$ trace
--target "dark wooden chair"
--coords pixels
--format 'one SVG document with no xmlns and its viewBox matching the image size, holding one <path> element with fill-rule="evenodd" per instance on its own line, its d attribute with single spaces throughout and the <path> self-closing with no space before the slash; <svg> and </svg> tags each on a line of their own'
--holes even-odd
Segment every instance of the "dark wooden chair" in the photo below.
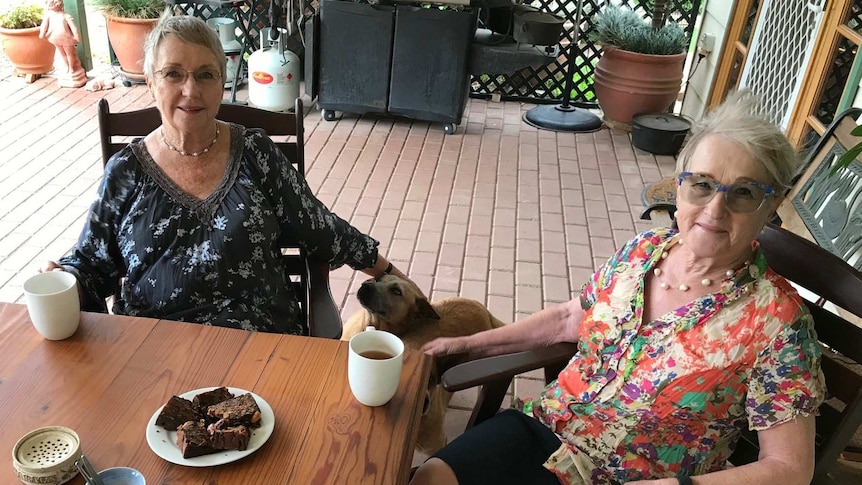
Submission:
<svg viewBox="0 0 862 485">
<path fill-rule="evenodd" d="M 286 266 L 297 293 L 302 298 L 301 305 L 308 335 L 329 338 L 339 338 L 341 334 L 341 323 L 340 314 L 331 294 L 329 286 L 329 263 L 313 259 L 298 248 L 285 248 Z M 243 105 L 223 103 L 219 109 L 218 119 L 243 125 L 249 128 L 259 128 L 266 131 L 300 173 L 305 174 L 303 112 L 302 100 L 296 99 L 295 113 L 282 113 L 267 111 Z M 133 138 L 144 136 L 162 124 L 159 112 L 153 107 L 132 111 L 111 113 L 107 101 L 103 97 L 98 104 L 98 117 L 103 163 L 107 164 L 111 156 L 123 148 Z"/>
<path fill-rule="evenodd" d="M 862 329 L 846 319 L 846 315 L 862 316 L 862 274 L 828 251 L 780 227 L 769 224 L 758 239 L 771 267 L 782 276 L 817 296 L 805 301 L 812 314 L 823 352 L 822 367 L 827 381 L 828 399 L 820 408 L 820 416 L 816 417 L 817 429 L 814 484 L 833 483 L 828 476 L 838 457 L 862 423 Z M 478 398 L 467 428 L 485 420 L 497 413 L 514 376 L 531 370 L 544 368 L 546 381 L 554 379 L 577 350 L 575 344 L 566 343 L 519 353 L 481 359 L 453 367 L 442 376 L 443 387 L 451 392 L 479 386 Z M 743 435 L 730 462 L 737 465 L 757 460 L 758 450 L 755 432 L 748 432 Z M 825 308 L 828 302 L 840 308 L 836 313 Z"/>
</svg>

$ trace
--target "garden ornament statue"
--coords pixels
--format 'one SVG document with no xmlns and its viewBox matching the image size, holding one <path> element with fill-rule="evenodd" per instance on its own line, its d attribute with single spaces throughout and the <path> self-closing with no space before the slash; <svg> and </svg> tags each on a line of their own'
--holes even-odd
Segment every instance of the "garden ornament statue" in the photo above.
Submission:
<svg viewBox="0 0 862 485">
<path fill-rule="evenodd" d="M 46 9 L 40 31 L 40 38 L 45 39 L 56 46 L 63 64 L 63 72 L 58 72 L 58 84 L 62 87 L 69 87 L 76 88 L 85 85 L 87 81 L 87 77 L 76 51 L 76 45 L 81 42 L 80 34 L 71 15 L 65 13 L 63 0 L 46 0 Z"/>
</svg>

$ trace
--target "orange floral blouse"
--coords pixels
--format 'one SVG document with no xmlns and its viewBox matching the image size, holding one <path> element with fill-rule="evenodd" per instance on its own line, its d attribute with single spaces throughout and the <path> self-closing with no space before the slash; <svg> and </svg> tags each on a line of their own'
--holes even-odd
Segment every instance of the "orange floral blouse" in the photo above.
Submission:
<svg viewBox="0 0 862 485">
<path fill-rule="evenodd" d="M 755 242 L 756 255 L 753 262 L 722 283 L 721 288 L 651 322 L 641 321 L 644 304 L 644 278 L 676 232 L 667 228 L 642 233 L 617 252 L 584 286 L 579 303 L 587 310 L 580 327 L 579 351 L 538 400 L 525 408 L 559 435 L 563 445 L 544 465 L 568 484 L 617 484 L 632 480 L 703 474 L 723 468 L 743 427 L 761 431 L 816 411 L 826 392 L 820 365 L 820 354 L 811 316 L 792 286 L 766 266 L 765 258 Z"/>
</svg>

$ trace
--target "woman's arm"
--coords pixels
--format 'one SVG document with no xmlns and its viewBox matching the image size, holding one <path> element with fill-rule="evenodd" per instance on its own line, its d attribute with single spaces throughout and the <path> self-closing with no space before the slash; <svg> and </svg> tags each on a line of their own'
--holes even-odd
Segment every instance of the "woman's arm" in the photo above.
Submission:
<svg viewBox="0 0 862 485">
<path fill-rule="evenodd" d="M 406 275 L 399 270 L 396 266 L 389 261 L 382 255 L 378 253 L 376 263 L 370 267 L 361 269 L 362 272 L 372 277 L 378 277 L 386 274 L 390 274 L 404 278 Z"/>
<path fill-rule="evenodd" d="M 562 342 L 577 342 L 580 324 L 585 312 L 581 307 L 579 297 L 568 302 L 544 309 L 517 322 L 496 329 L 458 338 L 438 338 L 424 345 L 422 350 L 432 356 L 469 353 L 471 358 L 477 358 L 517 352 Z"/>
<path fill-rule="evenodd" d="M 759 431 L 758 436 L 760 451 L 758 461 L 745 465 L 707 474 L 692 477 L 692 483 L 698 485 L 806 485 L 810 483 L 814 468 L 814 453 L 815 419 L 813 415 L 803 416 L 768 429 Z M 629 482 L 629 485 L 677 485 L 677 479 L 666 479 Z"/>
</svg>

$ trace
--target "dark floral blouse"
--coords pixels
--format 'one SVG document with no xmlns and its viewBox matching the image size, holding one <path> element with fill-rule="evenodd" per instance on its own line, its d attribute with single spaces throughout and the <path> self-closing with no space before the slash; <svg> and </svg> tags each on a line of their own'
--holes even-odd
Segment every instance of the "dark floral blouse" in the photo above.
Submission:
<svg viewBox="0 0 862 485">
<path fill-rule="evenodd" d="M 250 330 L 298 334 L 304 332 L 297 297 L 288 284 L 280 249 L 299 246 L 334 268 L 346 263 L 355 269 L 369 268 L 377 261 L 377 242 L 328 210 L 313 194 L 302 176 L 264 132 L 230 124 L 230 157 L 224 178 L 214 192 L 202 201 L 183 192 L 163 173 L 147 151 L 142 139 L 136 140 L 111 158 L 87 221 L 73 252 L 59 261 L 66 270 L 72 272 L 92 299 L 100 302 L 115 294 L 114 313 L 167 319 Z"/>
</svg>

